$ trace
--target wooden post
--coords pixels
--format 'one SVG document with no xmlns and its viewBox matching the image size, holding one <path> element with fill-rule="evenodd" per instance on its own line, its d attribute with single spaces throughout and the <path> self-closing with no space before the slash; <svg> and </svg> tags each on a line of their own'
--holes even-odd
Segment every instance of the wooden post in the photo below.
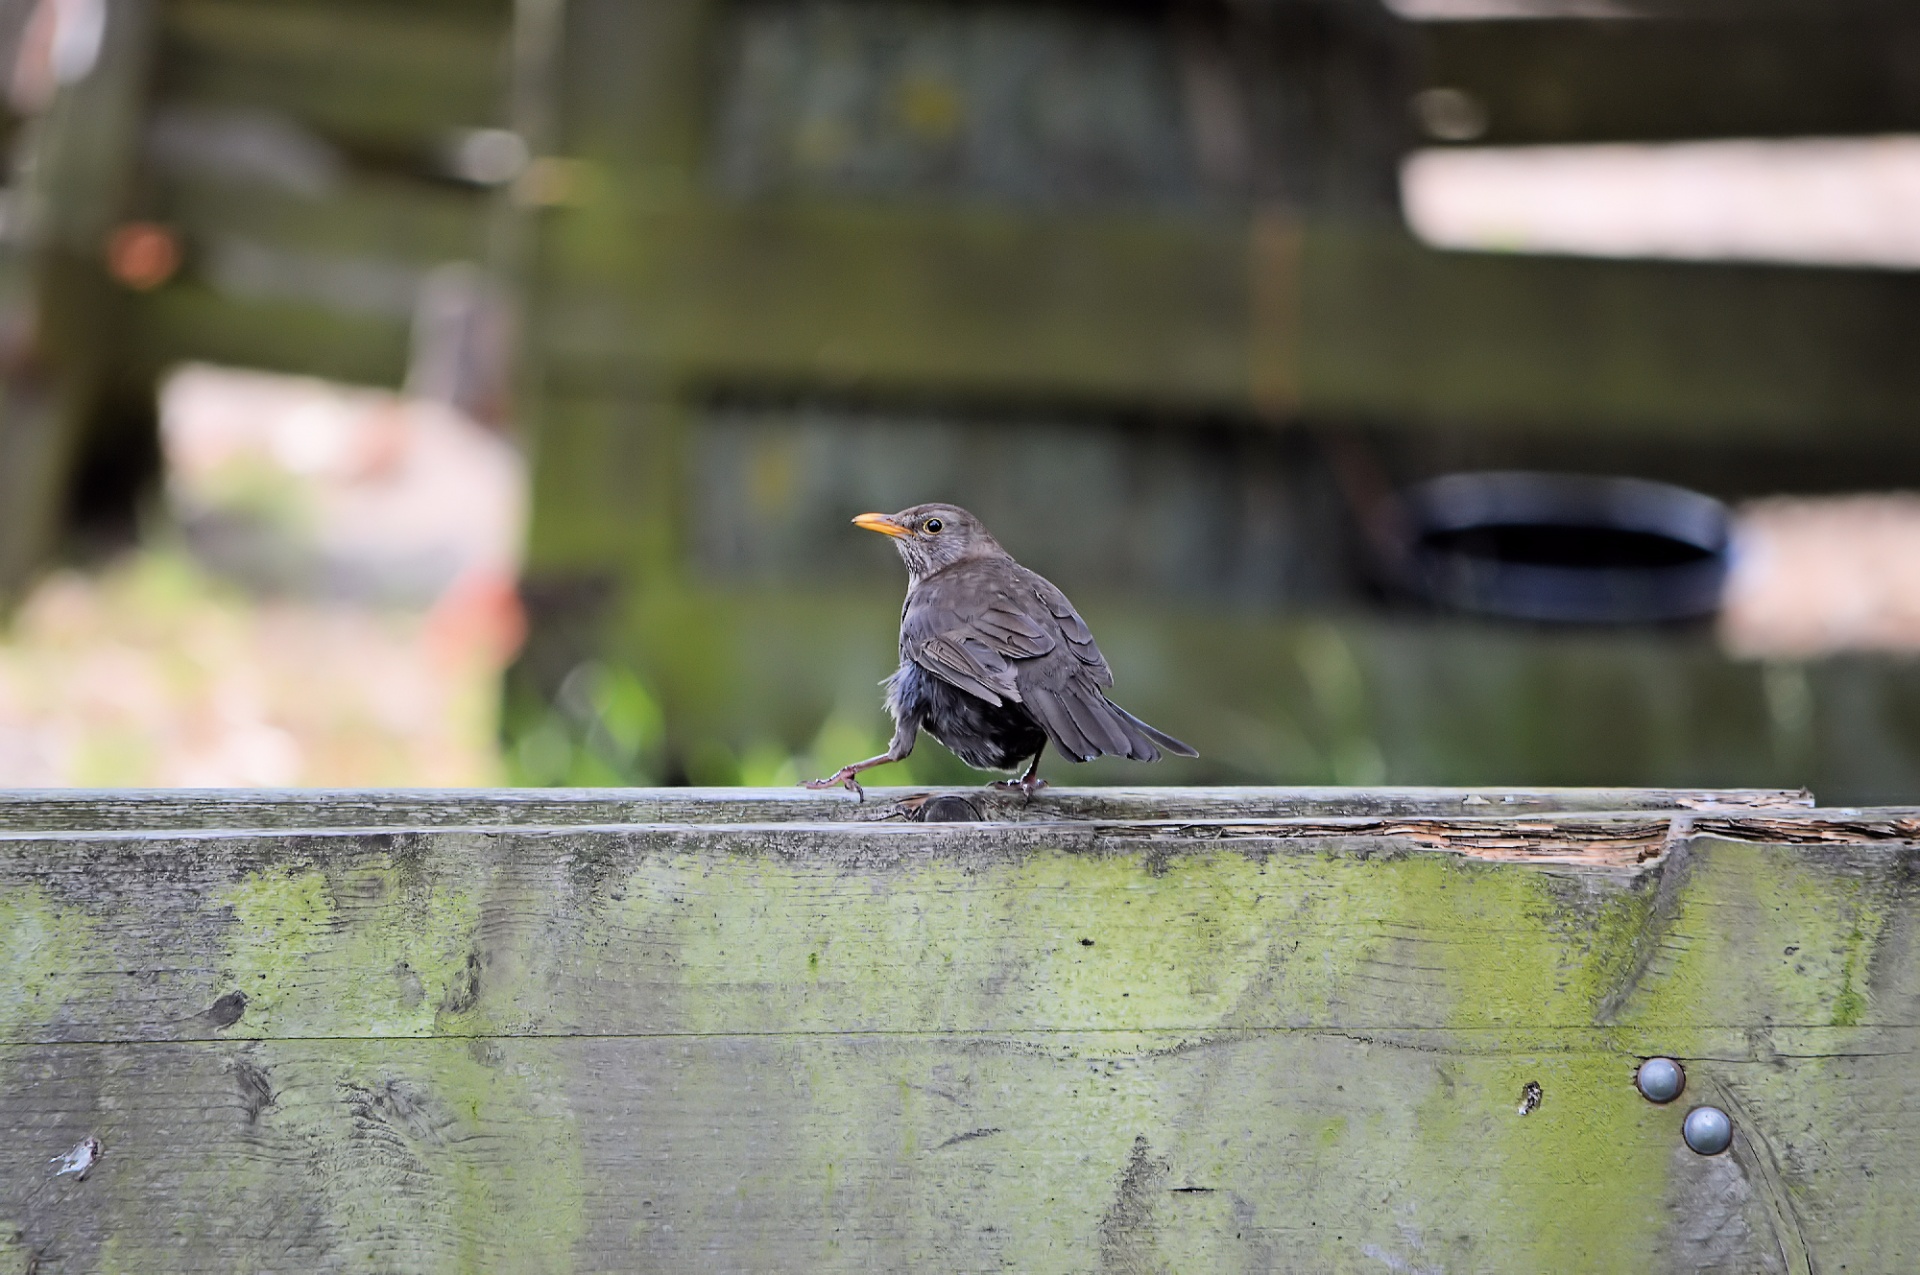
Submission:
<svg viewBox="0 0 1920 1275">
<path fill-rule="evenodd" d="M 1396 790 L 1065 790 L 1023 804 L 969 790 L 939 802 L 895 789 L 865 802 L 800 792 L 0 795 L 0 1128 L 0 1269 L 815 1270 L 1895 1270 L 1920 1253 L 1914 1178 L 1919 811 L 1817 809 L 1797 793 Z M 1681 1121 L 1699 1103 L 1732 1116 L 1732 1149 L 1706 1158 L 1682 1145 Z M 1687 1091 L 1664 1107 L 1635 1092 L 1634 1066 L 1655 1053 L 1684 1063 Z M 993 822 L 923 823 L 913 814 L 991 816 Z"/>
<path fill-rule="evenodd" d="M 9 242 L 0 247 L 0 611 L 4 609 L 58 546 L 75 472 L 99 418 L 115 410 L 127 393 L 113 382 L 128 375 L 113 364 L 124 343 L 127 305 L 102 268 L 108 234 L 123 214 L 137 154 L 152 43 L 153 5 L 147 0 L 102 0 L 97 50 L 85 65 L 71 67 L 41 113 L 24 125 L 20 179 L 9 203 Z"/>
<path fill-rule="evenodd" d="M 1912 54 L 1920 29 L 1911 10 L 1892 6 L 1784 5 L 1765 7 L 1671 6 L 1662 21 L 1433 22 L 1416 27 L 1428 82 L 1469 91 L 1486 107 L 1488 128 L 1480 143 L 1507 144 L 1777 136 L 1853 136 L 1906 132 L 1920 126 L 1920 96 L 1916 96 Z"/>
</svg>

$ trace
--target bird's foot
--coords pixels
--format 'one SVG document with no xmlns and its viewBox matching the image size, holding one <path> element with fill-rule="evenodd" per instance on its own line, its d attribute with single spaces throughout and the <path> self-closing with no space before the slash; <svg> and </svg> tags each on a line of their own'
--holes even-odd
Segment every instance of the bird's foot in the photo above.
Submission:
<svg viewBox="0 0 1920 1275">
<path fill-rule="evenodd" d="M 1028 775 L 1018 779 L 994 781 L 988 786 L 994 789 L 1004 791 L 1020 791 L 1029 801 L 1038 790 L 1048 786 L 1049 781 L 1034 775 Z"/>
<path fill-rule="evenodd" d="M 864 803 L 864 789 L 854 777 L 856 773 L 852 768 L 844 768 L 831 776 L 825 778 L 803 781 L 802 786 L 810 790 L 821 790 L 837 787 L 843 787 L 855 794 L 858 801 Z"/>
</svg>

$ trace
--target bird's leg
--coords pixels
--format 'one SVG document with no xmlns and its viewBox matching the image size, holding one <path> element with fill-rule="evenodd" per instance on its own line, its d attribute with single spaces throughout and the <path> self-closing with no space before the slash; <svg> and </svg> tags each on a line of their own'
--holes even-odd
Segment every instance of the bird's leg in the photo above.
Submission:
<svg viewBox="0 0 1920 1275">
<path fill-rule="evenodd" d="M 1037 772 L 1041 757 L 1044 752 L 1044 745 L 1042 750 L 1036 753 L 1024 774 L 1018 780 L 1008 780 L 996 781 L 990 786 L 1004 790 L 1019 789 L 1029 801 L 1039 789 L 1048 786 L 1048 781 L 1038 777 Z"/>
<path fill-rule="evenodd" d="M 854 777 L 873 767 L 905 759 L 911 752 L 917 739 L 918 722 L 909 721 L 898 724 L 887 751 L 877 756 L 844 766 L 829 777 L 804 781 L 803 786 L 814 791 L 841 785 L 854 793 L 859 800 L 864 801 L 864 790 Z"/>
<path fill-rule="evenodd" d="M 860 773 L 876 766 L 900 760 L 890 750 L 886 753 L 844 766 L 829 777 L 804 781 L 802 786 L 815 790 L 827 789 L 836 786 L 843 786 L 864 801 L 864 790 L 854 777 Z"/>
</svg>

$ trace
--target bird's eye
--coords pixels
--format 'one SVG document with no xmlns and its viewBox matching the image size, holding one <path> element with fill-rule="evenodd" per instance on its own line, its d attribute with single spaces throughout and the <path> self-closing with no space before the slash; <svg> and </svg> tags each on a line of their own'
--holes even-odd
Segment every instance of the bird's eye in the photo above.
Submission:
<svg viewBox="0 0 1920 1275">
<path fill-rule="evenodd" d="M 929 534 L 938 534 L 943 528 L 943 522 L 938 518 L 928 518 L 923 525 L 923 530 Z"/>
</svg>

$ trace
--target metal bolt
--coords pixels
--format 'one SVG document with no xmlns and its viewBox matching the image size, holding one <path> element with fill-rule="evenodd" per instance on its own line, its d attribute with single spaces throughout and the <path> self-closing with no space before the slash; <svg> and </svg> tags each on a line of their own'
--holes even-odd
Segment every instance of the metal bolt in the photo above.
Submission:
<svg viewBox="0 0 1920 1275">
<path fill-rule="evenodd" d="M 1658 1104 L 1670 1103 L 1683 1092 L 1685 1085 L 1685 1071 L 1678 1062 L 1669 1057 L 1653 1057 L 1642 1062 L 1635 1074 L 1635 1086 L 1648 1101 Z"/>
<path fill-rule="evenodd" d="M 1692 1109 L 1684 1119 L 1682 1133 L 1687 1146 L 1696 1153 L 1705 1156 L 1717 1155 L 1727 1150 L 1731 1143 L 1732 1127 L 1730 1117 L 1721 1109 L 1710 1106 L 1700 1106 Z"/>
</svg>

